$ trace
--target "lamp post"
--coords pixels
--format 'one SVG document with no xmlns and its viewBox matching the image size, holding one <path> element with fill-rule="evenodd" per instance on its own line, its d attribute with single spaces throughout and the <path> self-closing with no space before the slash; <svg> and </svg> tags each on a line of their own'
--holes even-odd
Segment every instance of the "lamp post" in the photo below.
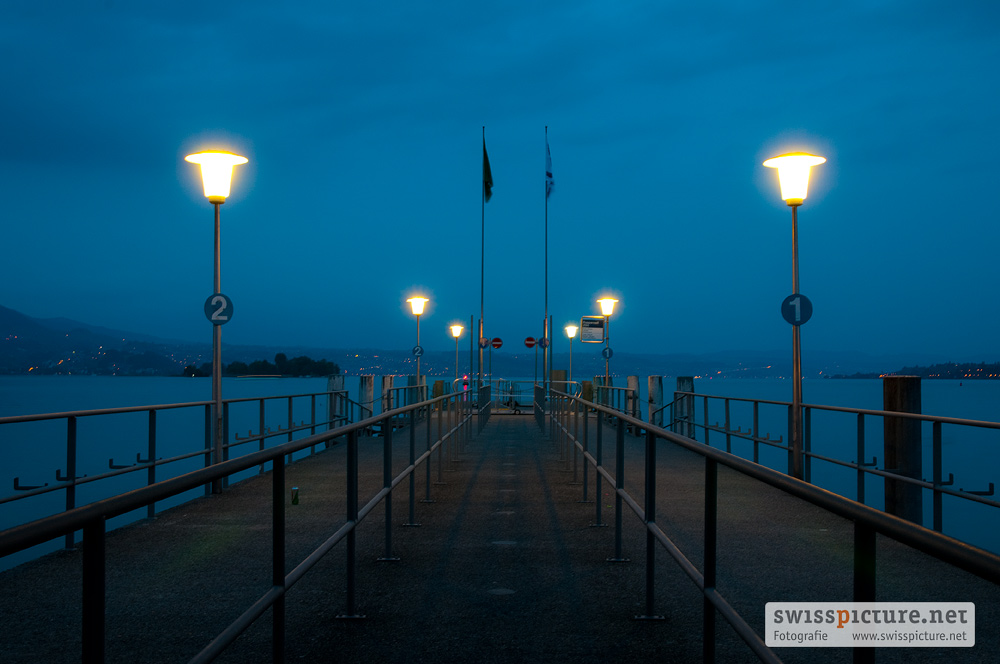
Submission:
<svg viewBox="0 0 1000 664">
<path fill-rule="evenodd" d="M 423 350 L 420 345 L 420 317 L 424 310 L 425 305 L 429 300 L 426 298 L 417 296 L 408 299 L 407 302 L 410 303 L 412 312 L 416 316 L 417 328 L 417 334 L 416 345 L 413 352 L 417 359 L 416 372 L 416 377 L 417 393 L 420 394 L 420 358 L 423 353 Z"/>
<path fill-rule="evenodd" d="M 802 301 L 809 303 L 799 292 L 797 214 L 797 209 L 807 196 L 809 176 L 811 167 L 824 163 L 826 158 L 805 153 L 788 153 L 771 158 L 764 162 L 764 166 L 777 169 L 782 198 L 792 210 L 792 243 L 793 293 L 786 301 L 795 304 L 795 314 L 789 321 L 793 326 L 792 348 L 793 352 L 793 395 L 791 433 L 791 451 L 790 472 L 792 476 L 799 479 L 803 479 L 803 461 L 802 456 L 803 438 L 801 405 L 802 401 L 802 377 L 800 325 L 808 320 L 808 315 L 802 316 Z"/>
<path fill-rule="evenodd" d="M 223 459 L 223 415 L 221 391 L 221 325 L 229 321 L 232 314 L 232 302 L 221 293 L 220 207 L 230 193 L 233 166 L 248 163 L 248 158 L 224 151 L 205 151 L 185 156 L 186 161 L 200 165 L 204 194 L 214 207 L 214 289 L 205 306 L 205 312 L 213 326 L 212 396 L 213 404 L 213 463 L 220 463 Z M 216 479 L 213 483 L 213 493 L 221 493 L 222 482 Z"/>
<path fill-rule="evenodd" d="M 596 300 L 601 307 L 602 314 L 605 319 L 605 337 L 606 347 L 603 354 L 606 362 L 605 383 L 605 387 L 608 387 L 609 377 L 609 361 L 612 354 L 609 343 L 610 334 L 609 333 L 609 317 L 613 314 L 614 307 L 618 300 L 609 297 L 606 297 Z"/>
<path fill-rule="evenodd" d="M 578 327 L 574 325 L 566 325 L 565 330 L 566 334 L 569 339 L 570 354 L 569 357 L 569 370 L 568 381 L 572 383 L 572 342 L 576 335 Z"/>
<path fill-rule="evenodd" d="M 455 378 L 458 379 L 459 375 L 459 371 L 458 366 L 459 358 L 458 341 L 464 328 L 460 325 L 455 324 L 450 327 L 451 333 L 455 340 L 456 357 L 455 368 Z"/>
</svg>

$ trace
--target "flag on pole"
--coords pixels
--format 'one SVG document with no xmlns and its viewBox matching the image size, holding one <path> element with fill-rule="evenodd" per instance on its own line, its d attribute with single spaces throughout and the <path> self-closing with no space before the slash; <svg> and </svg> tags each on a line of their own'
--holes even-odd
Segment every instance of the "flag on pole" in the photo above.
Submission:
<svg viewBox="0 0 1000 664">
<path fill-rule="evenodd" d="M 490 166 L 484 138 L 483 143 L 483 183 L 484 197 L 487 202 L 491 199 L 492 191 L 493 181 Z"/>
<path fill-rule="evenodd" d="M 545 189 L 546 200 L 552 191 L 554 186 L 551 158 L 549 145 L 546 137 L 546 149 L 545 170 L 546 172 Z"/>
</svg>

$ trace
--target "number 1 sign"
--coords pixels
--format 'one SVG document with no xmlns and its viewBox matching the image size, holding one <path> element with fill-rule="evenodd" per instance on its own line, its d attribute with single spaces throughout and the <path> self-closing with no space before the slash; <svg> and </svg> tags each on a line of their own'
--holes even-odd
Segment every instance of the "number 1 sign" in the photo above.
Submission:
<svg viewBox="0 0 1000 664">
<path fill-rule="evenodd" d="M 807 322 L 812 317 L 813 307 L 811 302 L 806 296 L 796 293 L 786 297 L 781 306 L 781 312 L 784 319 L 790 324 L 794 326 L 799 326 Z"/>
</svg>

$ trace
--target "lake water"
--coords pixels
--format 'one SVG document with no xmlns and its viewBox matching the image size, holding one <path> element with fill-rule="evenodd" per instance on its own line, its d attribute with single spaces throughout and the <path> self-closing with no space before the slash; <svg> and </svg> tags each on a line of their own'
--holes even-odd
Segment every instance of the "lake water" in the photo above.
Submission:
<svg viewBox="0 0 1000 664">
<path fill-rule="evenodd" d="M 202 401 L 211 399 L 211 379 L 71 376 L 0 376 L 0 417 L 5 416 Z M 15 476 L 24 485 L 55 484 L 57 471 L 66 472 L 66 421 L 0 425 L 0 498 L 11 495 Z M 92 417 L 78 419 L 78 474 L 91 476 L 108 471 L 110 459 L 117 465 L 135 463 L 137 454 L 146 457 L 148 421 L 146 413 Z M 998 479 L 1000 431 L 945 425 L 943 429 L 943 473 L 955 475 L 954 488 L 983 490 Z M 987 421 L 1000 420 L 1000 381 L 924 381 L 922 385 L 923 413 Z M 989 550 L 1000 551 L 1000 510 L 945 496 L 944 503 L 944 532 Z M 805 380 L 803 390 L 805 403 L 880 410 L 882 406 L 882 380 Z M 204 448 L 204 407 L 161 412 L 157 417 L 158 458 Z M 857 459 L 857 417 L 853 414 L 812 412 L 812 449 L 816 453 L 848 461 Z M 694 387 L 699 394 L 781 401 L 791 399 L 791 381 L 778 379 L 697 379 Z M 223 379 L 223 397 L 229 399 L 325 392 L 326 378 L 247 380 Z M 58 491 L 28 500 L 0 504 L 0 529 L 65 509 L 64 492 Z M 814 460 L 812 470 L 814 483 L 852 498 L 856 497 L 856 472 Z M 145 485 L 145 471 L 78 487 L 77 505 Z M 787 437 L 787 408 L 761 404 L 758 421 L 760 433 Z M 257 401 L 231 406 L 231 431 L 245 435 L 258 428 L 259 414 Z M 883 459 L 881 418 L 867 417 L 865 426 L 866 460 Z M 287 400 L 267 402 L 265 425 L 274 430 L 288 423 Z M 753 426 L 751 405 L 731 402 L 731 425 L 747 431 Z M 787 454 L 761 445 L 761 462 L 780 470 L 787 468 Z M 882 508 L 882 481 L 870 475 L 866 482 L 866 503 Z M 157 471 L 160 479 L 202 467 L 201 456 Z M 59 547 L 58 542 L 0 561 L 0 570 Z M 924 478 L 931 478 L 931 424 L 924 426 Z M 311 418 L 309 399 L 295 399 L 292 411 L 296 422 Z M 710 401 L 709 422 L 725 422 L 723 402 Z M 752 443 L 733 438 L 733 452 L 751 458 Z M 358 376 L 347 376 L 345 386 L 354 400 L 358 399 Z M 713 432 L 709 438 L 713 447 L 725 447 L 725 435 Z M 925 491 L 925 525 L 931 524 L 931 496 Z M 111 521 L 110 528 L 145 515 L 135 513 Z M 642 376 L 640 401 L 645 416 L 646 380 Z M 700 398 L 696 405 L 696 420 L 702 424 L 704 411 Z M 191 492 L 173 502 L 191 499 L 201 492 Z M 316 404 L 322 420 L 325 400 Z M 664 388 L 671 390 L 674 380 L 666 378 Z"/>
</svg>

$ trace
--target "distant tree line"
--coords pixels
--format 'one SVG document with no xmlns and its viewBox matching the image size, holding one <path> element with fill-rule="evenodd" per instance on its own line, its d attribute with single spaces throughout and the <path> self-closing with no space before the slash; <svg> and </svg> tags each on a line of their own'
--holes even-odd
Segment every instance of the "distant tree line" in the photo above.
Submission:
<svg viewBox="0 0 1000 664">
<path fill-rule="evenodd" d="M 259 375 L 277 375 L 290 377 L 323 376 L 341 373 L 338 364 L 323 359 L 315 360 L 305 356 L 296 357 L 289 359 L 285 353 L 278 353 L 275 357 L 273 363 L 266 360 L 257 360 L 249 363 L 238 361 L 223 366 L 223 375 L 230 376 Z M 183 376 L 190 377 L 212 376 L 212 363 L 204 363 L 199 366 L 190 365 L 184 368 Z"/>
</svg>

